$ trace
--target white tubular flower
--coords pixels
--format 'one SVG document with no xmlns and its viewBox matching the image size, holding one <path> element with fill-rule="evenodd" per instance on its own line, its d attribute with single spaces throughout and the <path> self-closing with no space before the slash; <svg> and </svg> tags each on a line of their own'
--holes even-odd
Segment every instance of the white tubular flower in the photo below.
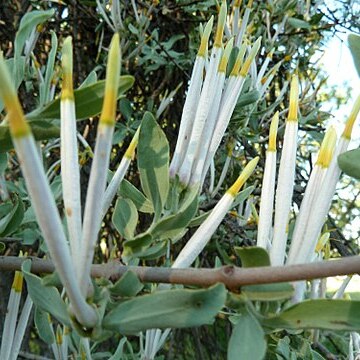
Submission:
<svg viewBox="0 0 360 360">
<path fill-rule="evenodd" d="M 256 157 L 248 163 L 236 181 L 228 190 L 224 196 L 220 200 L 211 213 L 187 243 L 176 259 L 172 267 L 175 268 L 185 268 L 191 266 L 191 265 L 202 251 L 231 207 L 232 204 L 236 196 L 240 189 L 253 172 L 260 158 Z"/>
<path fill-rule="evenodd" d="M 183 162 L 190 138 L 194 120 L 200 96 L 204 69 L 207 53 L 209 37 L 213 26 L 213 17 L 211 17 L 204 30 L 204 33 L 201 39 L 201 42 L 195 62 L 189 85 L 181 119 L 178 137 L 173 157 L 169 169 L 170 177 L 174 178 Z"/>
<path fill-rule="evenodd" d="M 201 183 L 203 183 L 212 159 L 214 155 L 220 144 L 233 112 L 240 94 L 251 64 L 257 54 L 261 44 L 261 38 L 257 39 L 252 48 L 249 55 L 242 66 L 240 70 L 234 86 L 228 98 L 223 97 L 215 129 L 210 144 L 202 174 Z"/>
<path fill-rule="evenodd" d="M 41 163 L 36 145 L 29 126 L 26 121 L 12 82 L 10 78 L 3 59 L 0 55 L 0 82 L 3 86 L 0 87 L 0 94 L 3 99 L 8 115 L 10 131 L 27 187 L 36 216 L 38 222 L 41 229 L 55 267 L 64 286 L 78 320 L 83 326 L 90 327 L 94 326 L 97 321 L 97 315 L 94 309 L 88 304 L 82 296 L 79 288 L 74 277 L 74 267 L 72 261 L 70 252 L 63 229 L 59 214 L 43 168 Z"/>
<path fill-rule="evenodd" d="M 199 101 L 190 138 L 188 148 L 183 162 L 180 168 L 179 173 L 180 182 L 184 187 L 188 186 L 195 157 L 201 144 L 200 140 L 211 109 L 215 94 L 217 89 L 214 87 L 216 76 L 222 53 L 222 40 L 226 18 L 227 9 L 225 0 L 221 6 L 216 34 L 213 48 L 211 54 L 210 63 L 204 82 Z"/>
<path fill-rule="evenodd" d="M 304 237 L 304 241 L 306 241 L 299 250 L 296 260 L 296 263 L 303 263 L 307 262 L 307 259 L 312 258 L 320 232 L 331 206 L 331 202 L 335 192 L 337 183 L 339 179 L 341 171 L 337 163 L 337 156 L 346 151 L 351 138 L 352 129 L 355 121 L 360 110 L 360 96 L 358 96 L 351 113 L 348 119 L 343 133 L 331 159 L 330 164 L 320 188 L 316 199 L 309 215 L 308 223 Z"/>
<path fill-rule="evenodd" d="M 62 53 L 62 60 L 63 78 L 60 110 L 61 114 L 61 172 L 63 195 L 65 211 L 69 235 L 70 247 L 73 259 L 79 255 L 80 251 L 81 232 L 82 232 L 80 188 L 80 179 L 78 157 L 78 148 L 76 130 L 76 121 L 75 106 L 73 90 L 73 80 L 72 76 L 73 70 L 72 45 L 72 38 L 68 36 L 64 42 Z M 74 265 L 77 271 L 77 261 L 74 261 Z"/>
<path fill-rule="evenodd" d="M 296 159 L 298 122 L 298 109 L 299 87 L 297 75 L 293 75 L 291 84 L 290 95 L 290 103 L 284 138 L 278 178 L 278 183 L 276 192 L 275 207 L 274 233 L 272 245 L 270 253 L 271 263 L 274 266 L 283 265 L 285 256 L 287 237 L 287 228 L 292 199 L 294 183 Z"/>
<path fill-rule="evenodd" d="M 270 62 L 273 56 L 274 50 L 273 48 L 267 55 L 262 65 L 258 74 L 256 85 L 256 87 L 259 91 L 261 84 L 262 80 L 264 76 Z"/>
<path fill-rule="evenodd" d="M 272 218 L 275 188 L 276 170 L 276 140 L 279 118 L 279 113 L 276 112 L 271 122 L 270 129 L 269 142 L 266 157 L 262 187 L 260 205 L 257 241 L 257 246 L 267 249 L 269 248 L 271 243 L 270 238 L 272 223 Z"/>
<path fill-rule="evenodd" d="M 89 181 L 85 207 L 83 226 L 83 236 L 82 245 L 84 248 L 80 258 L 80 269 L 78 281 L 81 286 L 82 294 L 86 296 L 88 289 L 91 267 L 96 243 L 101 225 L 102 208 L 106 185 L 106 180 L 109 162 L 116 115 L 117 96 L 121 63 L 121 56 L 120 49 L 119 36 L 116 32 L 111 41 L 107 66 L 104 101 L 101 116 L 99 122 L 93 161 Z"/>
<path fill-rule="evenodd" d="M 216 89 L 208 118 L 202 134 L 202 141 L 201 146 L 198 147 L 191 173 L 190 186 L 198 186 L 200 182 L 206 157 L 215 126 L 218 115 L 222 92 L 225 80 L 226 74 L 226 69 L 229 58 L 233 45 L 233 39 L 231 39 L 226 46 L 221 59 L 216 76 L 214 87 Z"/>
<path fill-rule="evenodd" d="M 3 329 L 0 353 L 0 359 L 5 360 L 10 359 L 12 346 L 14 338 L 15 331 L 20 302 L 23 282 L 23 277 L 22 272 L 16 271 L 14 277 L 7 308 Z"/>
<path fill-rule="evenodd" d="M 242 0 L 235 0 L 233 4 L 233 8 L 232 25 L 232 35 L 235 36 L 238 34 L 239 30 L 239 18 L 240 8 Z"/>
<path fill-rule="evenodd" d="M 317 161 L 311 173 L 301 205 L 299 213 L 296 219 L 295 227 L 293 232 L 291 244 L 287 262 L 289 264 L 294 264 L 302 261 L 298 258 L 299 254 L 299 250 L 303 245 L 304 247 L 307 239 L 304 238 L 308 222 L 313 206 L 317 200 L 317 196 L 323 183 L 322 183 L 330 162 L 335 147 L 337 135 L 334 127 L 330 127 L 325 136 L 320 149 Z M 301 259 L 304 261 L 307 259 Z"/>
<path fill-rule="evenodd" d="M 101 218 L 103 218 L 108 210 L 126 173 L 132 160 L 133 159 L 138 142 L 140 127 L 139 127 L 136 132 L 118 167 L 107 188 L 104 195 L 102 215 Z"/>
<path fill-rule="evenodd" d="M 245 33 L 249 18 L 250 15 L 253 2 L 253 0 L 249 0 L 248 4 L 247 4 L 241 24 L 240 30 L 238 34 L 234 34 L 236 35 L 235 46 L 240 47 L 240 46 L 242 43 L 243 37 Z"/>
<path fill-rule="evenodd" d="M 29 295 L 27 295 L 24 305 L 22 309 L 16 329 L 13 342 L 10 356 L 9 360 L 14 360 L 18 359 L 18 356 L 27 326 L 30 314 L 32 309 L 33 303 Z"/>
<path fill-rule="evenodd" d="M 265 76 L 261 79 L 258 78 L 258 80 L 261 84 L 260 88 L 259 89 L 259 95 L 261 99 L 263 95 L 264 95 L 269 85 L 272 81 L 277 72 L 280 67 L 282 63 L 282 61 L 279 61 Z"/>
</svg>

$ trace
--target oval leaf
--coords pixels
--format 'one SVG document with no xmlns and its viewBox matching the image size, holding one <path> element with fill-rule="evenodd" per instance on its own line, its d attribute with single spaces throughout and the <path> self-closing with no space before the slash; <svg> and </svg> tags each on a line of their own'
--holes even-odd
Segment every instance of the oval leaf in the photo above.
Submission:
<svg viewBox="0 0 360 360">
<path fill-rule="evenodd" d="M 208 289 L 196 290 L 188 290 L 182 289 L 159 291 L 152 294 L 138 297 L 120 304 L 106 315 L 103 321 L 103 327 L 107 329 L 116 331 L 123 334 L 133 334 L 143 330 L 154 328 L 179 328 L 197 326 L 212 323 L 216 314 L 220 311 L 224 304 L 226 297 L 226 291 L 223 284 L 218 284 Z"/>
<path fill-rule="evenodd" d="M 155 212 L 155 221 L 159 218 L 160 215 L 167 198 L 169 189 L 169 145 L 165 135 L 153 116 L 150 112 L 146 112 L 143 118 L 139 136 L 138 153 L 138 166 L 140 174 L 141 185 L 145 194 L 152 202 Z"/>
<path fill-rule="evenodd" d="M 360 180 L 360 149 L 354 149 L 341 154 L 338 157 L 338 164 L 341 170 L 346 174 L 359 180 Z"/>
<path fill-rule="evenodd" d="M 133 237 L 137 225 L 138 219 L 138 213 L 136 207 L 133 202 L 129 199 L 123 199 L 121 198 L 116 201 L 115 209 L 112 217 L 112 221 L 115 227 L 118 231 L 124 238 L 129 239 Z"/>
<path fill-rule="evenodd" d="M 227 359 L 232 360 L 245 359 L 260 360 L 264 358 L 266 351 L 266 342 L 264 332 L 258 321 L 250 313 L 246 313 L 239 318 L 239 320 L 233 330 L 228 346 L 228 354 Z"/>
</svg>

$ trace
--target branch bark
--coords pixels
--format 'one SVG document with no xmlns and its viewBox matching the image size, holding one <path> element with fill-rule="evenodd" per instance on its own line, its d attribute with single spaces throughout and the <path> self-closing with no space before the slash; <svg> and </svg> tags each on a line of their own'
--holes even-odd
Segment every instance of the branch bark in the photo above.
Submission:
<svg viewBox="0 0 360 360">
<path fill-rule="evenodd" d="M 286 282 L 291 281 L 308 280 L 340 275 L 360 274 L 360 256 L 352 256 L 337 260 L 333 260 L 314 263 L 287 266 L 265 267 L 243 268 L 232 266 L 226 266 L 214 269 L 199 268 L 179 269 L 156 267 L 124 266 L 117 261 L 113 261 L 106 264 L 97 264 L 92 266 L 92 276 L 97 278 L 101 277 L 108 278 L 115 280 L 119 279 L 126 271 L 130 270 L 137 274 L 142 282 L 166 283 L 205 286 L 209 286 L 219 282 L 223 283 L 229 288 L 234 288 L 247 285 Z M 13 271 L 21 269 L 21 264 L 27 259 L 31 259 L 32 263 L 31 271 L 34 273 L 50 273 L 54 272 L 54 267 L 51 261 L 32 257 L 24 258 L 5 256 L 0 256 L 0 271 Z"/>
</svg>

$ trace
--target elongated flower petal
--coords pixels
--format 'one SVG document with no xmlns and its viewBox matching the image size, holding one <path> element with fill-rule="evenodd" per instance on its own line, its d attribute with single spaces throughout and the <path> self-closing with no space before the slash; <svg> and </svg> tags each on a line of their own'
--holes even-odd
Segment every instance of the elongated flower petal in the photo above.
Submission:
<svg viewBox="0 0 360 360">
<path fill-rule="evenodd" d="M 322 185 L 319 190 L 319 192 L 310 213 L 308 223 L 304 237 L 306 241 L 306 247 L 304 244 L 299 251 L 297 257 L 297 263 L 302 262 L 306 262 L 306 259 L 311 258 L 316 246 L 316 244 L 327 215 L 330 209 L 332 199 L 336 189 L 336 185 L 339 179 L 341 172 L 337 162 L 338 155 L 346 151 L 351 137 L 351 132 L 353 125 L 360 110 L 360 97 L 358 97 L 355 103 L 352 111 L 345 126 L 345 129 L 338 143 L 333 155 L 328 169 L 323 179 Z M 326 158 L 329 162 L 329 157 Z"/>
<path fill-rule="evenodd" d="M 218 70 L 215 81 L 214 88 L 216 89 L 212 103 L 209 115 L 203 130 L 202 135 L 202 141 L 201 146 L 198 146 L 197 153 L 195 157 L 194 162 L 191 173 L 190 186 L 198 186 L 201 180 L 202 173 L 209 147 L 216 123 L 218 115 L 222 92 L 225 80 L 226 72 L 226 68 L 227 64 L 233 44 L 233 38 L 228 43 L 223 54 L 219 65 Z"/>
<path fill-rule="evenodd" d="M 206 53 L 208 41 L 213 24 L 213 16 L 206 26 L 201 40 L 201 44 L 195 62 L 191 77 L 187 95 L 183 109 L 178 137 L 173 157 L 169 168 L 170 177 L 174 178 L 178 171 L 180 166 L 183 162 L 190 138 L 193 125 L 193 120 L 195 117 L 200 96 L 203 77 L 203 73 L 206 59 Z"/>
<path fill-rule="evenodd" d="M 83 295 L 87 294 L 90 276 L 90 271 L 99 230 L 101 226 L 102 206 L 105 191 L 107 172 L 109 164 L 113 133 L 114 132 L 117 98 L 121 59 L 119 39 L 119 35 L 115 34 L 111 42 L 108 59 L 103 108 L 99 122 L 93 162 L 90 175 L 86 200 L 83 225 L 83 238 L 82 243 L 84 250 L 80 259 L 80 270 L 78 280 L 82 290 Z"/>
<path fill-rule="evenodd" d="M 175 268 L 185 268 L 191 266 L 191 265 L 204 248 L 230 208 L 236 196 L 240 189 L 253 172 L 258 162 L 258 157 L 249 162 L 234 184 L 229 189 L 226 193 L 220 200 L 211 213 L 187 243 L 178 256 L 172 267 Z"/>
<path fill-rule="evenodd" d="M 14 277 L 7 308 L 4 324 L 1 344 L 0 355 L 0 359 L 5 360 L 10 359 L 12 346 L 14 337 L 19 307 L 21 296 L 23 281 L 23 277 L 22 272 L 16 271 Z"/>
<path fill-rule="evenodd" d="M 39 153 L 29 127 L 26 122 L 11 80 L 7 71 L 5 63 L 1 56 L 0 61 L 0 82 L 4 85 L 0 87 L 0 92 L 7 110 L 11 134 L 19 160 L 21 168 L 37 219 L 56 269 L 65 288 L 77 318 L 82 325 L 90 327 L 94 326 L 97 320 L 97 315 L 94 309 L 86 303 L 74 278 L 74 267 L 72 262 L 69 248 L 65 236 L 62 225 L 53 196 L 48 183 L 39 157 Z"/>
<path fill-rule="evenodd" d="M 237 35 L 236 38 L 235 45 L 239 48 L 242 43 L 243 39 L 246 29 L 249 19 L 253 2 L 253 0 L 249 0 L 245 10 L 244 16 L 243 16 L 240 29 L 238 34 L 234 34 Z"/>
<path fill-rule="evenodd" d="M 271 123 L 268 149 L 266 154 L 266 158 L 264 172 L 261 195 L 258 229 L 257 240 L 257 246 L 267 249 L 271 243 L 270 236 L 272 225 L 272 218 L 275 188 L 276 168 L 276 139 L 279 117 L 278 111 L 274 116 Z"/>
<path fill-rule="evenodd" d="M 311 212 L 315 202 L 317 201 L 317 196 L 323 183 L 322 182 L 330 163 L 336 142 L 336 130 L 331 126 L 324 138 L 319 153 L 318 158 L 309 180 L 301 205 L 299 213 L 297 217 L 291 243 L 289 254 L 287 261 L 288 264 L 300 263 L 307 260 L 299 257 L 300 251 L 299 253 L 299 248 L 308 246 L 307 239 L 305 239 L 305 234 Z"/>
<path fill-rule="evenodd" d="M 64 41 L 62 58 L 63 78 L 61 100 L 61 169 L 62 185 L 66 219 L 67 219 L 71 252 L 73 257 L 77 257 L 80 252 L 81 232 L 82 232 L 80 188 L 80 179 L 78 159 L 78 149 L 76 131 L 76 120 L 72 73 L 73 64 L 72 53 L 72 40 L 70 36 Z M 75 268 L 77 269 L 77 261 L 74 261 Z"/>
<path fill-rule="evenodd" d="M 272 245 L 270 253 L 271 262 L 273 266 L 283 265 L 284 261 L 287 238 L 287 228 L 292 199 L 294 183 L 296 159 L 298 120 L 297 122 L 298 102 L 298 96 L 299 88 L 297 76 L 293 74 L 290 92 L 290 104 L 288 116 L 286 124 L 284 139 L 282 152 L 279 170 L 277 190 L 276 189 L 275 211 L 274 234 Z"/>
</svg>

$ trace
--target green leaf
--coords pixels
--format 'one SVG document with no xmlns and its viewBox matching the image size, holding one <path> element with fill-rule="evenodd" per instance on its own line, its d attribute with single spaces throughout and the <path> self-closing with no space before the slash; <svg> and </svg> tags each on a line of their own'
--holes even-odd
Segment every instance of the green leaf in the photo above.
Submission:
<svg viewBox="0 0 360 360">
<path fill-rule="evenodd" d="M 256 246 L 252 247 L 235 247 L 234 249 L 236 253 L 240 258 L 241 259 L 242 267 L 246 268 L 251 267 L 270 266 L 270 259 L 268 254 L 266 250 L 260 247 L 254 247 Z"/>
<path fill-rule="evenodd" d="M 227 359 L 230 360 L 247 359 L 256 360 L 260 360 L 264 358 L 266 351 L 267 344 L 266 343 L 264 331 L 255 317 L 248 313 L 242 314 L 234 328 L 228 344 L 228 354 Z"/>
<path fill-rule="evenodd" d="M 244 94 L 243 94 L 240 96 L 236 105 L 237 108 L 241 108 L 243 107 L 251 104 L 254 103 L 259 100 L 260 96 L 260 94 L 258 90 L 254 90 Z"/>
<path fill-rule="evenodd" d="M 97 115 L 101 112 L 105 88 L 105 80 L 100 80 L 93 84 L 79 88 L 74 91 L 76 114 L 77 120 L 82 120 Z M 47 119 L 60 119 L 60 98 L 58 98 L 41 109 L 37 109 L 26 115 L 29 121 L 37 121 Z M 118 92 L 118 98 L 128 90 L 131 88 L 134 82 L 134 78 L 128 75 L 120 76 Z"/>
<path fill-rule="evenodd" d="M 103 327 L 124 334 L 133 334 L 143 330 L 154 328 L 180 328 L 196 326 L 213 323 L 215 315 L 220 311 L 224 304 L 226 296 L 226 291 L 223 284 L 218 284 L 208 289 L 196 290 L 188 290 L 182 289 L 159 291 L 152 294 L 138 297 L 120 304 L 106 315 L 103 321 Z"/>
<path fill-rule="evenodd" d="M 0 223 L 0 236 L 6 236 L 10 234 L 16 230 L 20 225 L 24 217 L 24 205 L 21 199 L 18 195 L 14 194 L 11 201 L 8 202 L 1 205 L 0 216 L 1 216 Z M 9 204 L 11 206 L 11 210 L 6 211 L 6 215 L 2 218 L 1 213 L 6 209 Z"/>
<path fill-rule="evenodd" d="M 143 288 L 144 286 L 141 282 L 138 277 L 135 273 L 131 271 L 127 271 L 113 286 L 109 289 L 112 295 L 114 295 L 124 297 L 133 297 L 137 295 Z"/>
<path fill-rule="evenodd" d="M 94 70 L 89 73 L 89 74 L 79 87 L 79 89 L 86 87 L 93 84 L 97 82 L 97 74 L 95 70 Z"/>
<path fill-rule="evenodd" d="M 139 136 L 138 153 L 138 166 L 140 174 L 141 185 L 145 194 L 152 202 L 155 212 L 155 221 L 159 218 L 168 195 L 169 187 L 169 145 L 165 135 L 152 114 L 148 112 L 146 112 L 143 118 Z"/>
<path fill-rule="evenodd" d="M 60 136 L 60 130 L 59 123 L 55 122 L 43 121 L 37 121 L 30 124 L 32 131 L 34 136 L 37 141 L 50 139 L 55 138 Z M 0 125 L 0 152 L 5 152 L 13 148 L 13 146 L 10 134 L 9 127 L 4 125 Z"/>
<path fill-rule="evenodd" d="M 350 176 L 359 180 L 360 180 L 360 148 L 352 150 L 343 153 L 338 156 L 338 164 L 341 170 L 346 174 Z"/>
<path fill-rule="evenodd" d="M 296 29 L 300 28 L 301 29 L 305 29 L 310 30 L 311 28 L 310 24 L 307 22 L 303 20 L 291 17 L 289 19 L 288 17 L 287 23 L 292 27 Z"/>
<path fill-rule="evenodd" d="M 281 300 L 288 299 L 292 297 L 294 292 L 294 289 L 292 285 L 288 283 L 278 283 L 276 284 L 269 284 L 255 285 L 245 286 L 241 287 L 241 293 L 245 295 L 247 299 L 257 301 L 276 301 Z"/>
<path fill-rule="evenodd" d="M 134 204 L 139 211 L 145 213 L 153 213 L 154 211 L 151 201 L 144 196 L 139 190 L 128 181 L 125 179 L 121 182 L 120 186 L 119 193 L 122 197 L 131 199 Z"/>
<path fill-rule="evenodd" d="M 3 175 L 8 165 L 8 158 L 7 153 L 1 153 L 0 151 L 0 175 Z"/>
<path fill-rule="evenodd" d="M 49 345 L 53 344 L 55 342 L 55 338 L 53 330 L 50 321 L 49 314 L 41 310 L 40 308 L 36 307 L 35 310 L 34 320 L 36 328 L 38 332 L 39 336 L 43 341 Z"/>
<path fill-rule="evenodd" d="M 17 59 L 21 54 L 23 50 L 26 41 L 29 37 L 33 29 L 38 25 L 44 22 L 50 18 L 54 15 L 55 11 L 54 8 L 46 11 L 40 10 L 34 10 L 25 14 L 22 18 L 20 22 L 19 28 L 16 34 L 14 47 L 15 47 L 14 59 Z"/>
<path fill-rule="evenodd" d="M 360 76 L 360 35 L 352 34 L 351 33 L 348 37 L 348 41 L 350 50 L 353 58 L 354 64 L 359 76 Z"/>
<path fill-rule="evenodd" d="M 115 209 L 112 217 L 112 221 L 115 227 L 122 236 L 126 239 L 133 238 L 135 230 L 137 225 L 138 219 L 138 214 L 135 204 L 129 199 L 125 199 L 121 198 L 116 201 Z"/>
<path fill-rule="evenodd" d="M 165 239 L 171 239 L 186 228 L 195 214 L 197 210 L 198 206 L 198 194 L 197 190 L 191 192 L 180 208 L 176 214 L 167 216 L 161 219 L 154 227 L 151 231 L 151 233 L 154 238 Z"/>
<path fill-rule="evenodd" d="M 305 329 L 309 328 L 316 329 L 343 330 L 348 331 L 360 331 L 360 301 L 321 299 L 316 300 L 307 300 L 292 306 L 276 316 L 265 319 L 262 322 L 263 325 L 274 329 Z"/>
<path fill-rule="evenodd" d="M 42 283 L 41 278 L 30 273 L 31 264 L 31 260 L 26 260 L 22 265 L 22 271 L 24 275 L 27 285 L 28 292 L 32 300 L 37 307 L 43 311 L 50 313 L 54 317 L 63 324 L 70 327 L 71 322 L 67 310 L 67 308 L 58 291 L 55 287 L 45 287 Z"/>
</svg>

